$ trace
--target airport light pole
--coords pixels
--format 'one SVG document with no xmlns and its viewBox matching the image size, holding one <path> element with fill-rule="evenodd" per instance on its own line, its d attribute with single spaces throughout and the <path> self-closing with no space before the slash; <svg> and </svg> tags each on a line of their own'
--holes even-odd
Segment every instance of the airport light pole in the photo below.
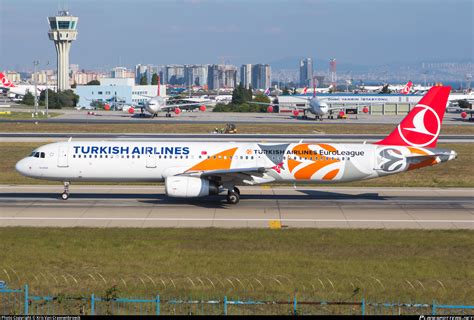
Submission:
<svg viewBox="0 0 474 320">
<path fill-rule="evenodd" d="M 37 116 L 38 109 L 38 105 L 37 88 L 37 81 L 36 68 L 39 63 L 38 59 L 33 61 L 34 68 L 34 72 L 33 76 L 34 80 L 34 92 L 35 90 L 34 99 L 34 115 Z"/>
<path fill-rule="evenodd" d="M 48 114 L 49 106 L 48 92 L 49 88 L 48 83 L 48 78 L 46 74 L 46 84 L 45 101 L 46 117 L 47 119 L 49 116 L 49 112 Z M 49 64 L 49 60 L 46 64 L 47 67 Z"/>
</svg>

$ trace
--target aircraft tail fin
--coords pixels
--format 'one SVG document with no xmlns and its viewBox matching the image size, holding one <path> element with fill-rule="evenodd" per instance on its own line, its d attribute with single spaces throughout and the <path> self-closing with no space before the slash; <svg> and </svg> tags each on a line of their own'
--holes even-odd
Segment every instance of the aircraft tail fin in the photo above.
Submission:
<svg viewBox="0 0 474 320">
<path fill-rule="evenodd" d="M 11 88 L 15 87 L 15 86 L 1 71 L 0 74 L 0 82 L 2 86 Z"/>
<path fill-rule="evenodd" d="M 385 145 L 410 146 L 421 147 L 435 147 L 438 139 L 451 87 L 447 86 L 434 86 L 427 93 L 420 101 L 407 115 L 400 123 L 395 130 L 390 133 L 387 137 L 374 144 Z"/>
<path fill-rule="evenodd" d="M 412 81 L 408 81 L 408 82 L 405 86 L 405 87 L 400 90 L 400 93 L 403 94 L 409 94 L 413 86 L 413 82 Z"/>
</svg>

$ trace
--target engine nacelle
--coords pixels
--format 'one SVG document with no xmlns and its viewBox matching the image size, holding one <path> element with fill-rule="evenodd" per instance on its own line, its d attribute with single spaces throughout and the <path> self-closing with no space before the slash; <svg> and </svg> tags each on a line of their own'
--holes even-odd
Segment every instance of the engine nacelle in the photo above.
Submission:
<svg viewBox="0 0 474 320">
<path fill-rule="evenodd" d="M 195 177 L 179 176 L 173 176 L 165 178 L 165 191 L 168 196 L 173 197 L 201 197 L 205 196 L 218 194 L 219 189 L 216 183 L 208 180 Z"/>
</svg>

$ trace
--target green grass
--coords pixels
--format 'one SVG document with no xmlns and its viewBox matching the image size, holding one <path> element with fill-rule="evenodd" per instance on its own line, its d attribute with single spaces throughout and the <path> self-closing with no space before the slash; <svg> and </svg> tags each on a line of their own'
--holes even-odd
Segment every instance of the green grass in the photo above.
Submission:
<svg viewBox="0 0 474 320">
<path fill-rule="evenodd" d="M 0 119 L 15 120 L 19 120 L 34 119 L 32 116 L 32 112 L 12 112 L 9 114 L 0 114 Z M 47 119 L 46 114 L 44 114 L 41 110 L 35 118 L 38 119 Z M 49 114 L 49 118 L 55 117 L 61 114 L 59 113 L 55 113 L 50 111 Z M 3 123 L 0 127 L 0 128 L 3 132 L 4 127 Z"/>
<path fill-rule="evenodd" d="M 455 150 L 458 154 L 458 159 L 434 166 L 372 180 L 355 182 L 342 184 L 336 184 L 333 186 L 354 186 L 377 187 L 474 187 L 474 178 L 472 174 L 469 174 L 474 160 L 474 144 L 470 143 L 453 143 L 451 144 L 439 144 L 437 147 Z M 39 143 L 27 142 L 29 143 L 17 142 L 13 143 L 0 142 L 0 184 L 58 184 L 58 182 L 50 182 L 42 180 L 38 180 L 24 177 L 15 171 L 14 167 L 17 161 L 31 153 L 34 148 L 47 143 L 45 142 Z"/>
<path fill-rule="evenodd" d="M 78 124 L 60 123 L 0 123 L 0 132 L 52 132 L 67 133 L 71 132 L 76 133 L 209 133 L 213 132 L 215 128 L 224 128 L 226 123 L 206 124 L 186 124 L 158 123 L 134 123 L 131 121 L 130 123 L 117 125 L 118 124 L 108 124 L 82 123 Z M 340 123 L 320 124 L 295 123 L 289 124 L 242 124 L 236 123 L 238 133 L 247 134 L 279 134 L 283 133 L 302 134 L 387 134 L 395 129 L 395 124 L 344 124 Z M 444 125 L 441 130 L 441 134 L 474 134 L 474 126 L 462 125 Z"/>
<path fill-rule="evenodd" d="M 8 281 L 11 288 L 26 283 L 30 284 L 30 292 L 73 294 L 104 294 L 106 290 L 116 285 L 120 296 L 153 296 L 159 293 L 163 298 L 181 296 L 203 297 L 230 296 L 285 299 L 297 291 L 300 299 L 346 300 L 366 298 L 373 301 L 428 302 L 472 303 L 474 299 L 474 256 L 472 250 L 474 243 L 473 231 L 391 230 L 359 230 L 313 229 L 309 230 L 195 229 L 96 229 L 10 228 L 0 228 L 0 278 Z M 359 289 L 354 296 L 355 287 Z"/>
</svg>

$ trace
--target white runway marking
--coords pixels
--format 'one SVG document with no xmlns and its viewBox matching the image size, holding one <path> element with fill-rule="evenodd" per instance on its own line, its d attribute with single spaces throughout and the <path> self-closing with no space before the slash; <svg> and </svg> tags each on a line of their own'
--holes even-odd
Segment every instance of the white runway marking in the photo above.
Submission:
<svg viewBox="0 0 474 320">
<path fill-rule="evenodd" d="M 283 222 L 350 222 L 392 222 L 415 223 L 474 223 L 474 220 L 433 220 L 387 219 L 292 219 L 252 218 L 177 218 L 138 218 L 116 217 L 0 217 L 0 220 L 81 220 L 104 221 L 179 221 L 253 221 L 258 222 L 269 221 L 273 221 L 277 220 Z"/>
</svg>

